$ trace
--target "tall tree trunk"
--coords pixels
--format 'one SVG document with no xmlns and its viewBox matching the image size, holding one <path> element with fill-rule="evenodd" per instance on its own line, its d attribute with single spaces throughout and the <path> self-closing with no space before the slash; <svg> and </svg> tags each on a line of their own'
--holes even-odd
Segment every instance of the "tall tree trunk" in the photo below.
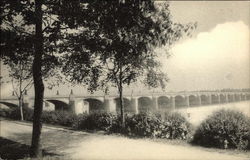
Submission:
<svg viewBox="0 0 250 160">
<path fill-rule="evenodd" d="M 42 65 L 43 45 L 42 21 L 42 15 L 43 17 L 42 8 L 41 9 L 43 0 L 35 0 L 35 5 L 36 23 L 35 34 L 36 38 L 35 43 L 35 54 L 32 68 L 33 70 L 33 76 L 35 92 L 34 112 L 33 121 L 33 125 L 32 140 L 30 153 L 32 157 L 38 157 L 42 156 L 42 150 L 40 142 L 40 138 L 42 127 L 42 123 L 41 119 L 43 107 L 44 89 L 44 85 L 43 83 L 41 69 Z"/>
<path fill-rule="evenodd" d="M 119 85 L 118 83 L 119 95 L 120 106 L 121 112 L 121 119 L 122 129 L 126 128 L 125 127 L 125 122 L 124 107 L 123 93 L 123 89 L 122 76 L 122 66 L 120 63 L 119 70 Z"/>
<path fill-rule="evenodd" d="M 19 98 L 19 103 L 20 113 L 21 121 L 25 120 L 24 119 L 23 114 L 23 99 L 22 94 Z"/>
<path fill-rule="evenodd" d="M 123 92 L 123 87 L 124 86 L 120 85 L 119 94 L 120 107 L 121 115 L 121 121 L 122 127 L 124 130 L 125 126 L 125 122 L 124 107 Z"/>
<path fill-rule="evenodd" d="M 22 85 L 23 71 L 23 65 L 22 63 L 20 67 L 21 75 L 19 79 L 19 98 L 18 96 L 19 101 L 19 105 L 20 111 L 21 121 L 23 121 L 24 120 L 23 115 L 23 100 Z"/>
</svg>

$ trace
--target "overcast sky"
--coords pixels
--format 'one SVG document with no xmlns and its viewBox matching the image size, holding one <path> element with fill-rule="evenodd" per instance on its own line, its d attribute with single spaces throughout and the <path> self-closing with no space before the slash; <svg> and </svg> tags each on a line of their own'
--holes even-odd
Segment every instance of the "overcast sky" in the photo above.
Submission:
<svg viewBox="0 0 250 160">
<path fill-rule="evenodd" d="M 163 70 L 167 72 L 170 80 L 167 86 L 167 91 L 195 90 L 208 89 L 237 88 L 250 88 L 250 75 L 249 71 L 250 65 L 249 38 L 250 20 L 250 2 L 222 1 L 221 2 L 213 1 L 206 2 L 202 1 L 194 2 L 196 1 L 171 1 L 170 6 L 171 12 L 173 16 L 173 20 L 180 23 L 197 22 L 198 26 L 194 32 L 192 38 L 186 38 L 175 45 L 172 49 L 172 54 L 171 58 L 162 57 Z M 47 90 L 45 94 L 48 95 L 55 94 L 57 89 L 62 94 L 68 94 L 71 88 L 63 87 L 60 88 L 55 88 L 51 91 Z M 5 84 L 1 90 L 2 94 L 11 94 L 11 86 Z M 87 94 L 86 90 L 74 87 L 74 92 L 77 94 Z M 138 91 L 144 92 L 145 88 L 138 85 L 142 89 L 135 89 Z M 131 92 L 131 89 L 127 88 L 125 92 Z M 164 50 L 159 50 L 159 52 L 164 52 Z M 30 95 L 33 92 L 31 88 Z M 134 88 L 134 86 L 129 88 Z"/>
<path fill-rule="evenodd" d="M 172 50 L 173 56 L 169 59 L 162 62 L 165 64 L 165 69 L 169 75 L 170 81 L 168 88 L 170 90 L 186 90 L 209 89 L 234 88 L 248 88 L 250 84 L 250 76 L 249 72 L 250 68 L 249 35 L 250 13 L 250 2 L 241 2 L 227 1 L 215 2 L 211 1 L 207 2 L 202 1 L 196 2 L 192 1 L 184 2 L 170 2 L 170 5 L 174 20 L 182 23 L 197 22 L 198 26 L 193 37 L 175 45 Z"/>
</svg>

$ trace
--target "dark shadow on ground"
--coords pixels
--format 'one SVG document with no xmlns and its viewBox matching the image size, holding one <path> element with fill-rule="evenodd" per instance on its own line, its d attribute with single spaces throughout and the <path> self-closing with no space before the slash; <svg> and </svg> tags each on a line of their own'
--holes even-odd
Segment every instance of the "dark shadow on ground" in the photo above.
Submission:
<svg viewBox="0 0 250 160">
<path fill-rule="evenodd" d="M 0 137 L 0 159 L 22 159 L 26 157 L 29 157 L 29 152 L 30 146 L 25 144 L 23 144 Z M 50 153 L 43 150 L 43 156 L 59 156 L 58 154 Z"/>
</svg>

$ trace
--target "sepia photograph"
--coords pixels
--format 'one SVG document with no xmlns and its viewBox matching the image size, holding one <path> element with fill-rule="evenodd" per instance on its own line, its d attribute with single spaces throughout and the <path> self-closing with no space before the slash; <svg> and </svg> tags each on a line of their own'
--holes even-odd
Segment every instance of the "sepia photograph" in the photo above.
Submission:
<svg viewBox="0 0 250 160">
<path fill-rule="evenodd" d="M 0 160 L 31 160 L 35 159 L 54 160 L 197 160 L 250 160 L 250 1 L 246 0 L 239 1 L 227 0 L 222 1 L 210 0 L 192 0 L 188 1 L 174 0 L 1 0 L 0 55 Z"/>
</svg>

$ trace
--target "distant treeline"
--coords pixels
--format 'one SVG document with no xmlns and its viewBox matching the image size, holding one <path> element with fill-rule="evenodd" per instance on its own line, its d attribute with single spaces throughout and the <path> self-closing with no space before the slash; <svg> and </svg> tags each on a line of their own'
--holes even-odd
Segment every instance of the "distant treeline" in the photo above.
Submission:
<svg viewBox="0 0 250 160">
<path fill-rule="evenodd" d="M 215 90 L 198 90 L 201 92 L 216 92 L 214 91 L 219 92 L 219 91 L 222 92 L 250 92 L 250 88 L 241 89 L 237 89 L 225 88 L 227 89 Z"/>
<path fill-rule="evenodd" d="M 211 90 L 202 90 L 188 91 L 178 91 L 181 92 L 250 92 L 250 88 L 239 89 L 225 88 L 227 89 L 223 89 Z"/>
<path fill-rule="evenodd" d="M 225 92 L 229 92 L 236 91 L 234 92 L 241 91 L 246 92 L 250 92 L 250 88 L 246 88 L 244 89 L 223 89 L 220 91 Z"/>
</svg>

